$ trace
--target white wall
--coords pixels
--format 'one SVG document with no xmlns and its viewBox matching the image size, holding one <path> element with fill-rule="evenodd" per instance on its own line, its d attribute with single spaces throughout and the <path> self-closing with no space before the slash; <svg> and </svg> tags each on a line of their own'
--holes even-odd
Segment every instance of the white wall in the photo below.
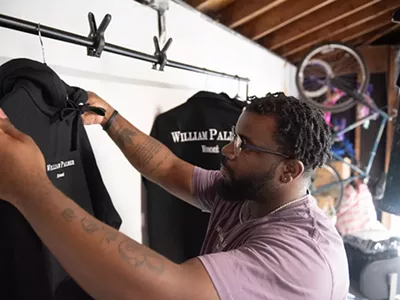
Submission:
<svg viewBox="0 0 400 300">
<path fill-rule="evenodd" d="M 198 91 L 203 89 L 219 92 L 223 91 L 233 96 L 238 93 L 238 84 L 235 80 L 224 79 L 168 68 L 163 72 L 151 71 L 151 64 L 103 52 L 101 59 L 88 57 L 84 48 L 44 38 L 46 61 L 68 84 L 94 91 L 106 99 L 137 127 L 147 133 L 149 132 L 157 109 L 164 111 L 181 103 Z M 174 41 L 168 53 L 170 59 L 251 78 L 250 95 L 262 95 L 268 92 L 284 91 L 289 94 L 296 95 L 293 83 L 295 68 L 283 60 L 239 36 L 217 25 L 198 13 L 171 2 L 167 24 L 168 36 L 173 37 Z M 0 13 L 87 36 L 89 29 L 87 18 L 88 12 L 94 12 L 98 25 L 106 13 L 112 14 L 112 21 L 106 32 L 106 41 L 147 53 L 154 53 L 152 38 L 157 32 L 156 12 L 131 0 L 63 0 L 0 0 Z M 141 237 L 140 176 L 126 161 L 122 154 L 99 127 L 87 128 L 103 178 L 115 204 L 123 219 L 122 231 L 140 241 Z M 25 57 L 38 60 L 43 60 L 38 37 L 0 27 L 0 64 L 12 58 Z M 246 86 L 242 85 L 239 91 L 243 97 Z"/>
</svg>

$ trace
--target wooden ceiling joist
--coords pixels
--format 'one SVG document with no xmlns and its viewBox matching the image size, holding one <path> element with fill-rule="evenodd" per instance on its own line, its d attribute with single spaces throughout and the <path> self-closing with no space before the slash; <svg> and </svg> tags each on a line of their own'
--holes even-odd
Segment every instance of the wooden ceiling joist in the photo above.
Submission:
<svg viewBox="0 0 400 300">
<path fill-rule="evenodd" d="M 269 50 L 295 64 L 299 62 L 310 49 L 323 43 L 332 42 L 342 42 L 354 47 L 375 44 L 398 45 L 398 39 L 392 31 L 400 32 L 400 24 L 391 23 L 392 12 L 400 7 L 400 0 L 184 0 L 189 4 L 210 17 L 240 34 L 255 41 Z"/>
<path fill-rule="evenodd" d="M 391 23 L 390 19 L 391 13 L 389 14 L 384 14 L 377 18 L 371 21 L 359 26 L 357 26 L 346 32 L 340 35 L 340 37 L 339 37 L 343 43 L 345 43 L 356 38 L 375 30 L 375 29 L 380 28 L 386 25 Z"/>
<path fill-rule="evenodd" d="M 291 23 L 317 10 L 326 5 L 335 1 L 336 0 L 291 0 L 285 2 L 281 5 L 277 6 L 272 9 L 240 27 L 236 28 L 240 33 L 254 40 L 259 40 L 270 33 Z"/>
<path fill-rule="evenodd" d="M 354 40 L 376 30 L 377 32 L 383 28 L 387 28 L 386 26 L 390 25 L 390 17 L 388 20 L 388 16 L 390 16 L 390 12 L 379 17 L 361 25 L 354 27 L 347 31 L 331 37 L 323 41 L 326 42 L 337 42 L 348 43 L 350 46 Z M 300 61 L 307 53 L 311 49 L 308 48 L 301 51 L 294 53 L 290 54 L 286 54 L 286 58 L 290 61 L 296 63 Z"/>
<path fill-rule="evenodd" d="M 378 34 L 387 30 L 390 28 L 392 28 L 393 24 L 388 24 L 368 33 L 362 36 L 351 40 L 347 42 L 348 44 L 353 46 L 356 47 L 360 46 L 365 45 L 365 40 L 366 42 L 369 38 L 370 39 Z"/>
<path fill-rule="evenodd" d="M 279 53 L 283 53 L 283 55 L 289 55 L 310 47 L 332 37 L 336 36 L 353 28 L 368 22 L 382 15 L 388 15 L 387 12 L 392 12 L 395 8 L 400 7 L 400 0 L 385 0 L 360 11 L 330 25 L 292 42 L 276 50 Z"/>
<path fill-rule="evenodd" d="M 269 49 L 274 50 L 296 40 L 314 32 L 322 28 L 345 18 L 353 14 L 377 3 L 383 0 L 351 0 L 347 2 L 334 2 L 294 23 L 272 33 L 264 38 L 260 43 Z"/>
<path fill-rule="evenodd" d="M 380 38 L 400 28 L 400 24 L 389 24 L 388 28 L 382 28 L 372 36 L 367 39 L 363 42 L 363 45 L 367 45 L 371 44 Z"/>
<path fill-rule="evenodd" d="M 285 2 L 287 0 L 237 0 L 221 11 L 219 21 L 224 24 L 231 28 L 235 28 L 246 23 L 259 16 L 267 12 L 277 6 Z"/>
</svg>

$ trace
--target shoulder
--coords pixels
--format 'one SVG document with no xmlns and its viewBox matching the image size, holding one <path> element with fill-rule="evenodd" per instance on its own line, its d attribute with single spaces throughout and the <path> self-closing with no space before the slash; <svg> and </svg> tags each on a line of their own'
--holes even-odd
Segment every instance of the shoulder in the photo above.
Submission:
<svg viewBox="0 0 400 300">
<path fill-rule="evenodd" d="M 220 171 L 214 170 L 207 170 L 197 166 L 195 166 L 193 173 L 191 191 L 192 189 L 192 195 L 199 201 L 201 209 L 206 212 L 211 212 L 213 207 L 216 203 L 217 196 L 218 194 L 216 184 L 217 180 L 222 176 Z"/>
<path fill-rule="evenodd" d="M 205 189 L 209 189 L 214 187 L 218 179 L 222 178 L 221 172 L 218 170 L 207 170 L 198 166 L 194 166 L 193 179 L 193 185 L 196 186 L 198 191 L 204 190 Z"/>
</svg>

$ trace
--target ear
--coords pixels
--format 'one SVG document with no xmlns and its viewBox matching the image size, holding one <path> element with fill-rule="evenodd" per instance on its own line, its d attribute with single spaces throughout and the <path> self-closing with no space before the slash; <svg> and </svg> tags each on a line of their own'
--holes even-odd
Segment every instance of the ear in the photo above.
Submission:
<svg viewBox="0 0 400 300">
<path fill-rule="evenodd" d="M 297 160 L 287 160 L 285 161 L 284 162 L 284 166 L 282 174 L 281 172 L 280 181 L 283 183 L 288 183 L 295 179 L 296 179 L 302 175 L 304 171 L 304 165 L 301 161 Z"/>
</svg>

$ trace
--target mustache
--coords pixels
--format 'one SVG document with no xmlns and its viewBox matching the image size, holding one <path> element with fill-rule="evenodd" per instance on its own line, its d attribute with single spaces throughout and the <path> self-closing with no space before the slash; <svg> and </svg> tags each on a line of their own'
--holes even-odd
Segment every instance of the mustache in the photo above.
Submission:
<svg viewBox="0 0 400 300">
<path fill-rule="evenodd" d="M 227 162 L 227 158 L 224 156 L 222 156 L 221 159 L 221 165 L 231 174 L 229 175 L 233 175 L 233 171 L 231 167 L 229 166 Z"/>
</svg>

